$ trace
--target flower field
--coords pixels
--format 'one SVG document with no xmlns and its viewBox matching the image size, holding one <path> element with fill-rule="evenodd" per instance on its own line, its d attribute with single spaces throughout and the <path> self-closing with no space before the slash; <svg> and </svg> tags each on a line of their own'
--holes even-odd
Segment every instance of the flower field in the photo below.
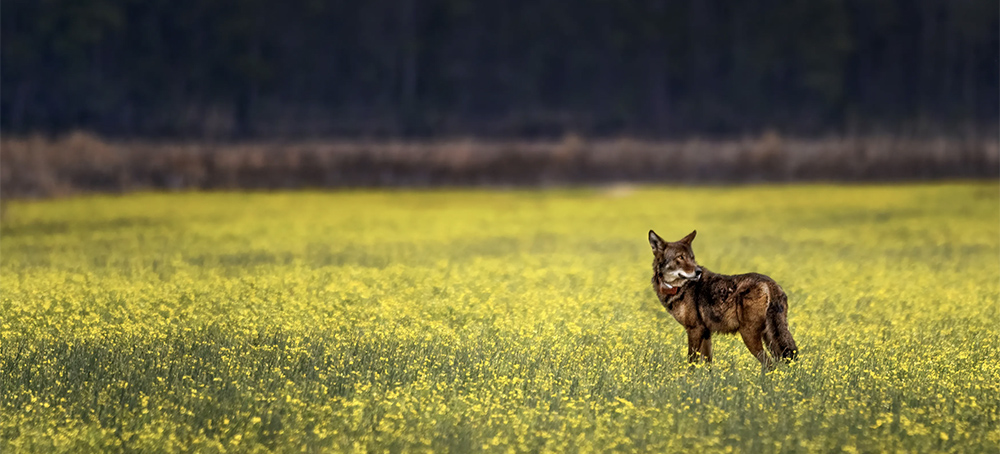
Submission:
<svg viewBox="0 0 1000 454">
<path fill-rule="evenodd" d="M 997 452 L 1000 448 L 1000 195 L 996 182 L 928 185 L 693 188 L 618 188 L 523 190 L 136 194 L 8 203 L 0 238 L 0 452 L 653 452 Z M 700 264 L 719 273 L 761 272 L 776 279 L 789 295 L 789 323 L 801 353 L 798 361 L 764 374 L 737 336 L 716 336 L 713 366 L 687 367 L 685 331 L 659 305 L 649 282 L 652 256 L 645 236 L 650 227 L 671 241 L 698 229 L 694 249 Z"/>
</svg>

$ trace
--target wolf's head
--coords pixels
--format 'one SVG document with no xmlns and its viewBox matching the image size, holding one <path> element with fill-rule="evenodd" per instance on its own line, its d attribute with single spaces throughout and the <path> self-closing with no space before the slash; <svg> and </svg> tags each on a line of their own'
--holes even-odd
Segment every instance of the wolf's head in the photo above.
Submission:
<svg viewBox="0 0 1000 454">
<path fill-rule="evenodd" d="M 678 287 L 689 281 L 696 281 L 702 277 L 702 268 L 696 263 L 691 244 L 696 235 L 696 231 L 692 231 L 689 235 L 676 242 L 666 242 L 653 231 L 649 230 L 649 240 L 654 256 L 653 266 L 654 274 L 654 281 L 666 288 Z"/>
</svg>

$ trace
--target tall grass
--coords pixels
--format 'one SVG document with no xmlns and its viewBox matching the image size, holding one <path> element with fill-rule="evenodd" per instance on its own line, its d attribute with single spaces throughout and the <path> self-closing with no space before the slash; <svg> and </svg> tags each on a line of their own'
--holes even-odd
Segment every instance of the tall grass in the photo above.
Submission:
<svg viewBox="0 0 1000 454">
<path fill-rule="evenodd" d="M 613 190 L 383 192 L 95 196 L 37 202 L 14 201 L 0 235 L 0 452 L 612 452 L 990 452 L 1000 443 L 1000 307 L 1000 198 L 995 183 L 872 187 L 795 186 L 730 189 L 617 188 Z M 790 296 L 790 325 L 802 352 L 800 361 L 765 374 L 735 336 L 718 337 L 713 367 L 687 368 L 683 329 L 658 305 L 649 284 L 651 256 L 644 235 L 650 227 L 671 239 L 699 229 L 694 245 L 700 264 L 720 273 L 759 271 L 778 279 Z"/>
</svg>

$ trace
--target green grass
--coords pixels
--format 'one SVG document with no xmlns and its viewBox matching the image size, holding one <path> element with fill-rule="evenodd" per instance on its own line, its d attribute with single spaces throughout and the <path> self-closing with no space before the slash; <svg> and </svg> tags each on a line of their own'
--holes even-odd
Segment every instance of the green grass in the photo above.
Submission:
<svg viewBox="0 0 1000 454">
<path fill-rule="evenodd" d="M 243 194 L 229 193 L 143 194 L 10 203 L 0 239 L 0 452 L 693 452 L 997 452 L 1000 441 L 1000 192 L 995 183 L 844 187 L 655 188 L 534 191 L 448 191 Z M 713 367 L 687 368 L 684 330 L 660 307 L 649 284 L 651 256 L 645 235 L 650 227 L 671 241 L 698 228 L 694 248 L 700 264 L 718 273 L 760 272 L 774 277 L 789 294 L 789 322 L 800 349 L 800 361 L 764 374 L 737 337 L 717 337 Z"/>
</svg>

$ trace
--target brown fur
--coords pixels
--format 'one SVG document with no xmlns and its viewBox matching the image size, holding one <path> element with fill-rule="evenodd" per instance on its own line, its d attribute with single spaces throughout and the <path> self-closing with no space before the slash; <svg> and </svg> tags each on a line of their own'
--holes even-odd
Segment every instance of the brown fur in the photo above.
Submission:
<svg viewBox="0 0 1000 454">
<path fill-rule="evenodd" d="M 709 363 L 712 359 L 711 337 L 713 333 L 739 333 L 750 352 L 765 367 L 771 367 L 773 363 L 764 350 L 765 345 L 774 358 L 789 361 L 797 356 L 797 348 L 787 325 L 787 298 L 781 287 L 768 276 L 755 273 L 732 275 L 717 274 L 700 267 L 695 260 L 691 245 L 695 232 L 676 242 L 665 242 L 651 230 L 648 237 L 654 254 L 652 283 L 662 305 L 686 329 L 688 336 L 688 356 L 690 363 L 702 359 Z"/>
</svg>

